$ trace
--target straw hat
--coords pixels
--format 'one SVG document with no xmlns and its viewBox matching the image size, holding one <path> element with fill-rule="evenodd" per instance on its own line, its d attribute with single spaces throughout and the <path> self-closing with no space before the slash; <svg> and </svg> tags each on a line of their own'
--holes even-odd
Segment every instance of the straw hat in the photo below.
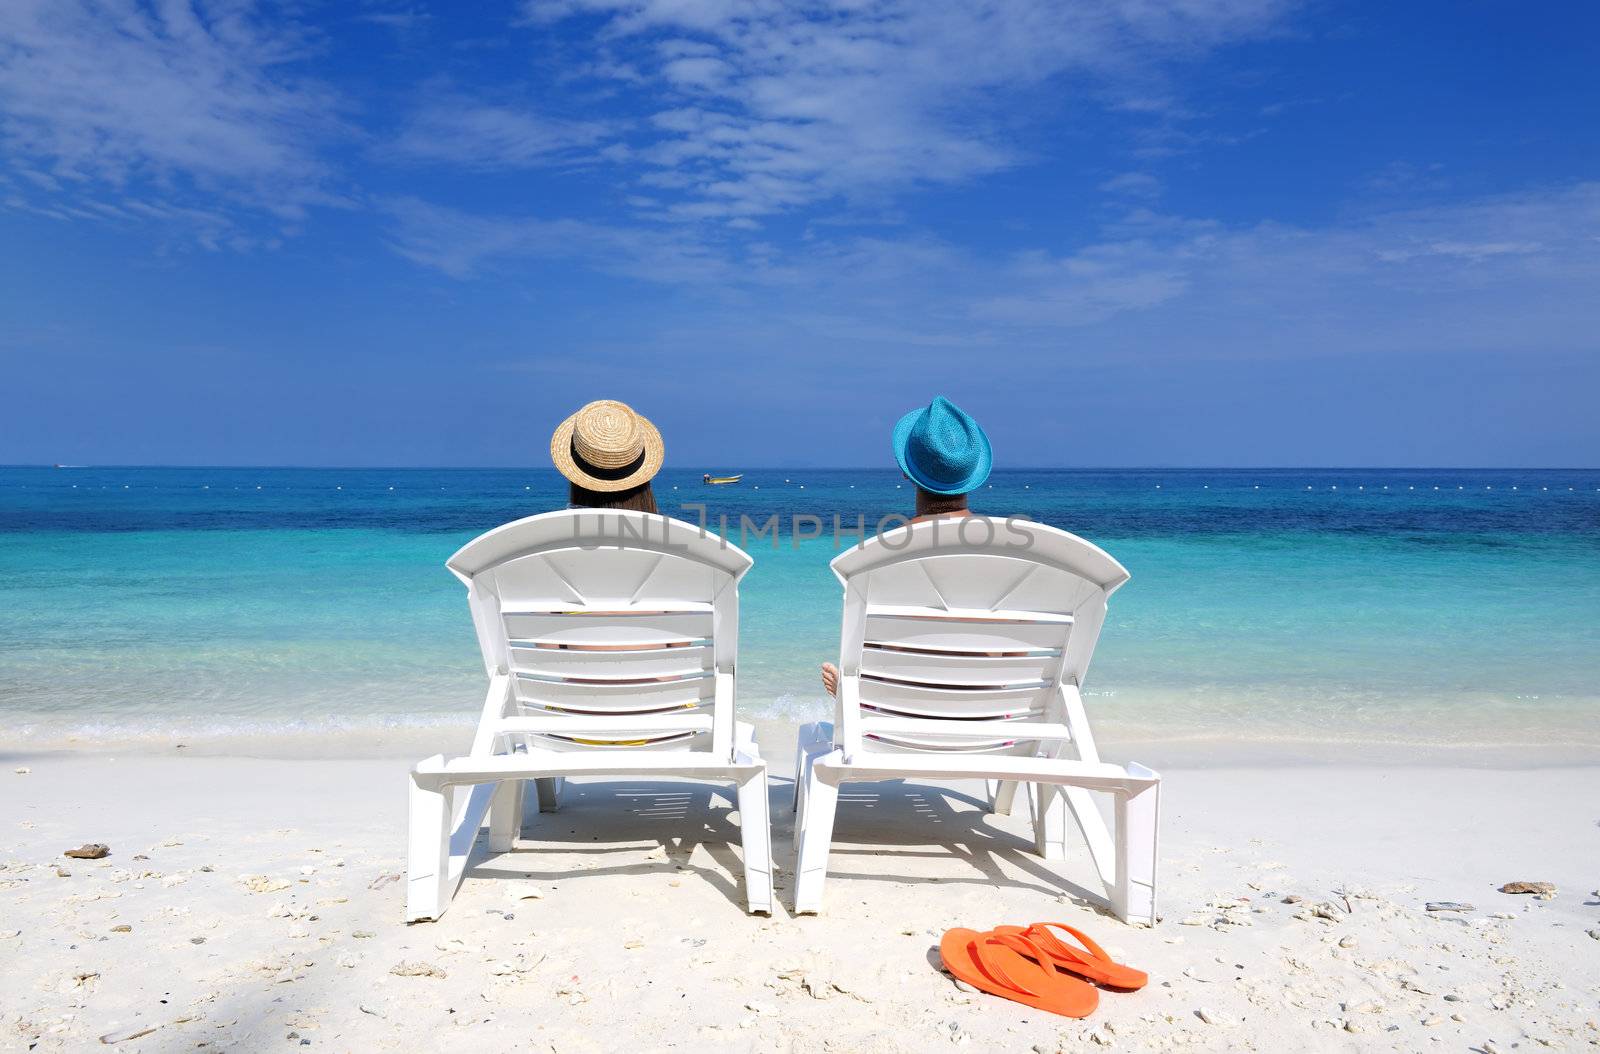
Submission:
<svg viewBox="0 0 1600 1054">
<path fill-rule="evenodd" d="M 664 446 L 659 432 L 653 424 L 624 403 L 612 400 L 600 400 L 589 403 L 564 421 L 555 431 L 551 440 L 551 457 L 558 471 L 570 481 L 593 491 L 610 492 L 625 490 L 648 481 L 659 471 L 664 459 Z"/>
</svg>

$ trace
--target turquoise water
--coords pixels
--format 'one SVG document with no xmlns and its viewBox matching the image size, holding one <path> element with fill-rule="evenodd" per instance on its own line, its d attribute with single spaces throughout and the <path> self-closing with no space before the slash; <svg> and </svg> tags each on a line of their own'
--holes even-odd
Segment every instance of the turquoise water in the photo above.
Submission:
<svg viewBox="0 0 1600 1054">
<path fill-rule="evenodd" d="M 1521 744 L 1600 746 L 1600 472 L 1588 471 L 999 471 L 973 505 L 992 514 L 1022 513 L 1081 533 L 1119 557 L 1134 577 L 1116 596 L 1088 685 L 1092 716 L 1109 739 Z M 550 470 L 0 469 L 0 713 L 14 745 L 95 739 L 289 735 L 469 723 L 481 698 L 482 674 L 461 587 L 441 565 L 463 541 L 507 519 L 564 505 L 564 489 Z M 698 471 L 663 473 L 657 494 L 668 513 L 682 502 L 706 502 L 712 523 L 725 513 L 737 537 L 739 517 L 818 515 L 825 537 L 758 539 L 747 544 L 757 563 L 744 586 L 740 703 L 750 715 L 800 719 L 826 712 L 814 667 L 836 650 L 840 596 L 826 563 L 836 550 L 826 526 L 903 511 L 911 496 L 894 471 L 751 471 L 739 487 L 702 487 Z"/>
</svg>

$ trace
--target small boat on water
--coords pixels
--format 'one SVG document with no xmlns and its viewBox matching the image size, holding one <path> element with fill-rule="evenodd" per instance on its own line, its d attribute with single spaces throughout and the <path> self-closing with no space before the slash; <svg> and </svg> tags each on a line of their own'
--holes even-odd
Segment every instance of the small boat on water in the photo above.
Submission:
<svg viewBox="0 0 1600 1054">
<path fill-rule="evenodd" d="M 742 479 L 742 474 L 738 474 L 729 476 L 713 476 L 709 474 L 703 475 L 703 483 L 714 485 L 723 485 L 739 483 Z"/>
</svg>

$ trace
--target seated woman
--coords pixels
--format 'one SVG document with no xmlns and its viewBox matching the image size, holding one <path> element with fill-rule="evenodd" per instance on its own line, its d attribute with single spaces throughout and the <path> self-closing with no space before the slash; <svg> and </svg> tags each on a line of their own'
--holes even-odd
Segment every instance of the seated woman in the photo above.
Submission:
<svg viewBox="0 0 1600 1054">
<path fill-rule="evenodd" d="M 660 433 L 652 423 L 623 402 L 600 399 L 587 404 L 557 427 L 551 439 L 551 456 L 557 470 L 569 481 L 569 508 L 619 509 L 659 513 L 650 482 L 664 462 L 664 447 Z"/>
<path fill-rule="evenodd" d="M 560 424 L 552 435 L 550 452 L 556 468 L 569 482 L 568 508 L 617 509 L 659 514 L 650 481 L 664 462 L 664 445 L 657 427 L 626 404 L 615 400 L 598 400 L 587 404 Z M 629 645 L 582 645 L 584 651 L 628 650 Z M 539 645 L 567 649 L 570 645 Z"/>
</svg>

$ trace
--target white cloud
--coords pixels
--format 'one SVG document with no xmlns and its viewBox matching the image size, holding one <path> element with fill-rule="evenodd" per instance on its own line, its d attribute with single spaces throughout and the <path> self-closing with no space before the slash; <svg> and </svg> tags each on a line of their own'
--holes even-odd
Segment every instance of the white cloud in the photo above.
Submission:
<svg viewBox="0 0 1600 1054">
<path fill-rule="evenodd" d="M 985 255 L 908 231 L 891 239 L 816 235 L 782 251 L 680 225 L 636 229 L 521 217 L 479 217 L 409 201 L 394 207 L 397 247 L 409 258 L 459 277 L 490 269 L 514 272 L 519 259 L 562 260 L 675 288 L 704 302 L 707 326 L 758 317 L 808 354 L 854 357 L 866 347 L 952 349 L 956 355 L 1003 345 L 1014 364 L 1070 348 L 1076 363 L 1258 357 L 1275 359 L 1370 352 L 1393 354 L 1594 350 L 1600 318 L 1600 183 L 1580 185 L 1425 209 L 1373 213 L 1317 228 L 1268 223 L 1233 226 L 1136 210 L 1079 248 Z"/>
<path fill-rule="evenodd" d="M 490 170 L 532 168 L 574 156 L 577 150 L 594 147 L 611 136 L 611 130 L 604 122 L 571 120 L 539 115 L 522 108 L 484 104 L 459 94 L 429 90 L 429 100 L 414 114 L 401 134 L 382 153 L 403 159 Z"/>
<path fill-rule="evenodd" d="M 482 216 L 404 196 L 381 203 L 391 220 L 390 246 L 403 257 L 456 278 L 466 278 L 492 266 L 516 260 L 571 261 L 600 272 L 670 284 L 713 285 L 734 279 L 730 262 L 711 245 L 687 238 L 680 231 L 613 226 L 585 221 L 518 216 Z"/>
<path fill-rule="evenodd" d="M 152 6 L 133 0 L 10 0 L 0 21 L 0 137 L 13 158 L 59 182 L 54 198 L 80 202 L 128 196 L 181 213 L 203 196 L 209 212 L 218 200 L 275 216 L 280 223 L 300 220 L 309 205 L 337 203 L 328 167 L 318 158 L 313 144 L 340 128 L 332 95 L 322 85 L 295 72 L 309 45 L 291 21 L 260 15 L 250 3 L 168 1 Z"/>
<path fill-rule="evenodd" d="M 528 20 L 545 25 L 581 16 L 601 22 L 597 49 L 624 52 L 627 77 L 671 101 L 656 107 L 655 136 L 636 156 L 682 178 L 685 196 L 665 213 L 680 219 L 756 217 L 834 198 L 867 199 L 910 186 L 962 182 L 1011 166 L 1025 156 L 1005 129 L 1013 122 L 1007 103 L 1049 81 L 1055 91 L 1069 92 L 1074 74 L 1101 84 L 1143 84 L 1168 62 L 1271 30 L 1287 0 L 1080 0 L 840 0 L 823 4 L 761 0 L 528 0 Z M 1177 104 L 1162 96 L 1150 96 L 1170 118 Z"/>
<path fill-rule="evenodd" d="M 1162 182 L 1154 176 L 1146 172 L 1133 171 L 1119 174 L 1101 183 L 1098 189 L 1110 194 L 1134 198 L 1157 198 L 1163 193 Z"/>
</svg>

